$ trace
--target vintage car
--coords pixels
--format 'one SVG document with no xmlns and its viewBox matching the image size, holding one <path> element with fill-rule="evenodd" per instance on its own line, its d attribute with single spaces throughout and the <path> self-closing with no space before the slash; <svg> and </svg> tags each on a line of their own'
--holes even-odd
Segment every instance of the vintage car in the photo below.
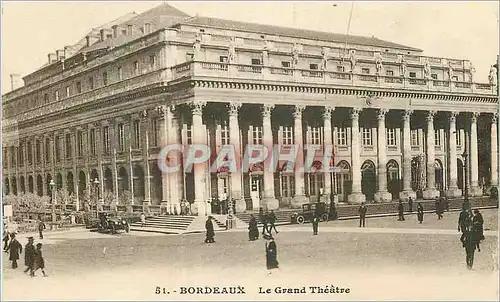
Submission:
<svg viewBox="0 0 500 302">
<path fill-rule="evenodd" d="M 328 221 L 329 216 L 328 215 L 328 205 L 325 203 L 319 202 L 317 203 L 313 203 L 303 204 L 301 213 L 296 212 L 291 215 L 291 223 L 295 223 L 302 224 L 307 221 L 311 221 L 316 214 L 319 217 L 321 221 Z"/>
<path fill-rule="evenodd" d="M 85 222 L 88 229 L 96 230 L 103 233 L 109 232 L 112 234 L 116 234 L 118 230 L 123 230 L 129 233 L 130 229 L 129 223 L 124 219 L 120 217 L 115 217 L 113 214 L 104 212 L 98 212 L 97 217 L 86 217 Z"/>
</svg>

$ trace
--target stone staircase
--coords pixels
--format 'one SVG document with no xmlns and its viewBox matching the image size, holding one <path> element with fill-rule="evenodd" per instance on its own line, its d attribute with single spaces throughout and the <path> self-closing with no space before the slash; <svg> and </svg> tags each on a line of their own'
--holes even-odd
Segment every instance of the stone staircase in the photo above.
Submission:
<svg viewBox="0 0 500 302">
<path fill-rule="evenodd" d="M 291 221 L 291 215 L 296 212 L 300 212 L 303 210 L 299 209 L 281 209 L 283 210 L 278 210 L 274 211 L 274 212 L 276 216 L 276 223 L 274 224 L 289 224 Z M 236 217 L 245 223 L 248 224 L 250 220 L 252 213 L 256 219 L 259 225 L 262 223 L 259 221 L 259 213 L 260 212 L 256 211 L 255 212 L 251 212 L 239 213 L 236 214 Z"/>
<path fill-rule="evenodd" d="M 185 232 L 197 217 L 193 216 L 165 215 L 161 215 L 159 216 L 147 217 L 144 226 L 141 226 L 141 222 L 135 222 L 130 225 L 132 231 L 159 232 L 170 234 L 177 234 Z"/>
</svg>

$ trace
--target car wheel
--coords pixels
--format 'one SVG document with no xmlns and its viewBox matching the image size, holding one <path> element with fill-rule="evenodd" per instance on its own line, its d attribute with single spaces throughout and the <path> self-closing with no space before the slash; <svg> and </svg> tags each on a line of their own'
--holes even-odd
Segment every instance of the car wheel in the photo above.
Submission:
<svg viewBox="0 0 500 302">
<path fill-rule="evenodd" d="M 321 220 L 324 221 L 328 221 L 328 214 L 324 213 L 323 215 L 322 213 Z"/>
<path fill-rule="evenodd" d="M 305 219 L 302 215 L 298 215 L 300 216 L 297 216 L 296 220 L 298 224 L 303 224 L 305 220 Z"/>
</svg>

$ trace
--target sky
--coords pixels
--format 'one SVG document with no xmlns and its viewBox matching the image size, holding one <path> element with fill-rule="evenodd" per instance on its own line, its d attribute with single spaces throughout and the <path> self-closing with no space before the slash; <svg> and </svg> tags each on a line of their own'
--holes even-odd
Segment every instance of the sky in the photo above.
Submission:
<svg viewBox="0 0 500 302">
<path fill-rule="evenodd" d="M 475 81 L 486 82 L 490 66 L 495 63 L 499 45 L 498 20 L 498 1 L 482 2 L 478 1 L 470 2 L 411 2 L 407 1 L 395 2 L 385 1 L 381 2 L 354 2 L 349 33 L 355 35 L 371 36 L 424 50 L 424 55 L 471 60 L 476 70 Z M 163 2 L 137 1 L 132 2 L 106 1 L 85 2 L 81 1 L 53 2 L 38 2 L 2 1 L 2 21 L 1 25 L 2 37 L 1 49 L 2 69 L 2 94 L 10 90 L 10 74 L 15 72 L 24 76 L 46 63 L 48 53 L 75 43 L 82 38 L 93 28 L 131 12 L 141 13 Z M 232 1 L 228 2 L 206 1 L 168 1 L 169 4 L 189 14 L 258 23 L 333 32 L 346 34 L 352 2 L 344 1 L 264 2 L 252 1 L 244 2 Z"/>
</svg>

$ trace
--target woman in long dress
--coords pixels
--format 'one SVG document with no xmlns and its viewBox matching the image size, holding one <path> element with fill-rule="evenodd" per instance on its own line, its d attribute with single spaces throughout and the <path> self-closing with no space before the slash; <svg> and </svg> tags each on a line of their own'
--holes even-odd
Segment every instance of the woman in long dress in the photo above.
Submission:
<svg viewBox="0 0 500 302">
<path fill-rule="evenodd" d="M 248 226 L 249 232 L 249 240 L 252 241 L 257 240 L 259 237 L 259 232 L 256 219 L 255 218 L 252 214 L 249 223 L 249 228 Z"/>
<path fill-rule="evenodd" d="M 265 244 L 266 250 L 266 265 L 268 270 L 279 268 L 279 264 L 277 258 L 277 247 L 273 237 L 269 237 L 270 242 Z"/>
</svg>

